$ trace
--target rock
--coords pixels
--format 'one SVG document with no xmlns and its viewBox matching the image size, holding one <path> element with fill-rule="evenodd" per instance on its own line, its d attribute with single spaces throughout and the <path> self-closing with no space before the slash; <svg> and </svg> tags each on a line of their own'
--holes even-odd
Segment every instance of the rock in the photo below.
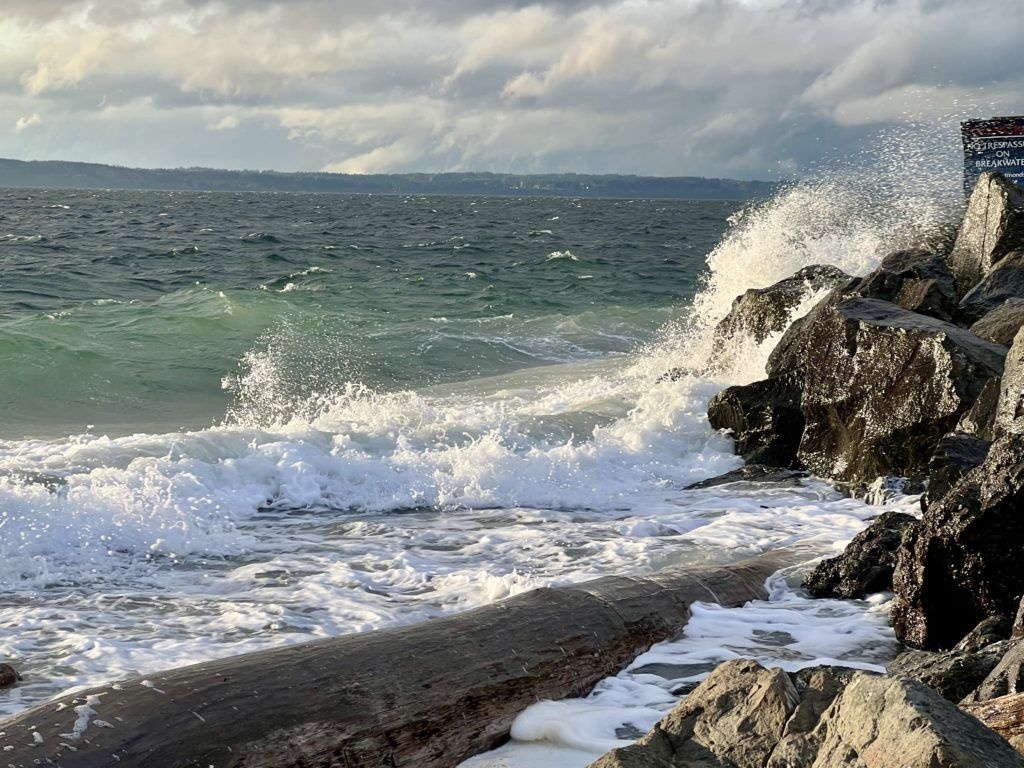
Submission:
<svg viewBox="0 0 1024 768">
<path fill-rule="evenodd" d="M 11 687 L 22 679 L 20 675 L 14 667 L 6 663 L 0 663 L 0 689 Z"/>
<path fill-rule="evenodd" d="M 856 674 L 855 670 L 845 668 L 821 666 L 805 669 L 790 675 L 799 696 L 799 701 L 786 725 L 783 735 L 768 761 L 766 768 L 788 768 L 792 766 L 804 766 L 812 763 L 820 747 L 820 739 L 811 736 L 821 717 Z"/>
<path fill-rule="evenodd" d="M 771 335 L 783 331 L 789 323 L 792 312 L 806 296 L 847 283 L 851 280 L 849 275 L 830 265 L 812 265 L 802 269 L 792 276 L 765 288 L 750 289 L 735 299 L 729 312 L 717 325 L 714 336 L 721 342 L 739 334 L 748 335 L 758 344 Z"/>
<path fill-rule="evenodd" d="M 874 519 L 868 528 L 856 535 L 841 555 L 821 562 L 804 578 L 802 586 L 815 597 L 831 597 L 843 599 L 857 599 L 872 593 L 891 590 L 893 571 L 896 561 L 896 553 L 908 531 L 918 524 L 917 519 L 908 514 L 897 512 L 885 512 Z"/>
<path fill-rule="evenodd" d="M 803 332 L 795 380 L 803 384 L 799 407 L 805 423 L 796 458 L 816 474 L 845 481 L 865 482 L 884 475 L 909 475 L 925 471 L 939 439 L 954 428 L 958 420 L 978 396 L 986 380 L 1001 373 L 1005 349 L 956 326 L 876 299 L 851 299 L 811 317 Z"/>
<path fill-rule="evenodd" d="M 961 705 L 963 710 L 976 718 L 987 727 L 997 733 L 1019 753 L 1024 754 L 1024 693 L 1004 696 L 989 700 L 982 703 Z"/>
<path fill-rule="evenodd" d="M 929 463 L 928 488 L 921 501 L 922 509 L 946 495 L 955 483 L 969 471 L 983 463 L 990 447 L 990 442 L 974 435 L 959 433 L 952 433 L 941 438 Z"/>
<path fill-rule="evenodd" d="M 857 674 L 822 717 L 812 736 L 821 741 L 815 761 L 805 765 L 815 768 L 968 768 L 1024 767 L 1024 760 L 1001 738 L 926 686 L 913 680 Z M 798 768 L 799 764 L 791 764 L 785 768 Z"/>
<path fill-rule="evenodd" d="M 877 676 L 851 670 L 818 668 L 789 675 L 778 669 L 766 669 L 751 660 L 726 661 L 646 735 L 633 745 L 616 749 L 591 764 L 591 768 L 978 768 L 1022 768 L 1024 761 L 1000 737 L 917 681 Z"/>
<path fill-rule="evenodd" d="M 973 703 L 985 701 L 1011 694 L 1024 693 L 1024 643 L 1018 640 L 1013 640 L 999 661 L 975 689 L 964 696 L 963 703 Z"/>
<path fill-rule="evenodd" d="M 1010 637 L 1011 623 L 1007 617 L 995 615 L 983 620 L 957 643 L 953 650 L 975 652 L 1006 640 Z M 1001 656 L 1003 651 L 999 651 Z"/>
<path fill-rule="evenodd" d="M 1006 357 L 1004 374 L 1001 376 L 999 397 L 995 408 L 994 430 L 996 434 L 1024 432 L 1024 329 L 1021 329 L 1015 337 Z"/>
<path fill-rule="evenodd" d="M 963 298 L 957 308 L 958 321 L 964 324 L 979 322 L 988 315 L 1012 300 L 1024 298 L 1024 250 L 1017 250 L 1009 253 L 973 288 Z"/>
<path fill-rule="evenodd" d="M 980 621 L 993 615 L 1010 616 L 1017 608 L 1024 590 L 1024 570 L 1020 566 L 1020 552 L 1024 550 L 1024 516 L 1019 513 L 1024 500 L 1024 435 L 1008 435 L 994 442 L 983 464 L 966 473 L 943 497 L 929 506 L 922 519 L 915 542 L 900 550 L 894 575 L 894 600 L 891 617 L 898 638 L 908 646 L 933 649 L 950 648 Z"/>
<path fill-rule="evenodd" d="M 1010 298 L 986 314 L 970 326 L 970 330 L 982 338 L 1007 347 L 1011 345 L 1016 334 L 1024 325 L 1024 298 Z"/>
<path fill-rule="evenodd" d="M 1024 637 L 1024 597 L 1019 605 L 1011 627 L 1011 637 L 1014 639 Z"/>
<path fill-rule="evenodd" d="M 1001 380 L 998 376 L 987 380 L 975 401 L 961 418 L 957 425 L 956 432 L 970 434 L 989 442 L 996 438 L 995 422 L 1001 387 Z"/>
<path fill-rule="evenodd" d="M 938 653 L 923 651 L 906 651 L 895 659 L 887 668 L 887 674 L 897 677 L 918 680 L 951 702 L 957 703 L 973 691 L 992 671 L 1000 661 L 1009 643 L 1004 640 L 975 651 L 955 650 Z"/>
<path fill-rule="evenodd" d="M 962 225 L 949 257 L 949 266 L 954 275 L 960 294 L 967 294 L 1008 252 L 1024 246 L 1024 191 L 1001 174 L 987 172 L 980 176 L 969 199 Z"/>
<path fill-rule="evenodd" d="M 798 379 L 794 375 L 787 374 L 752 384 L 730 387 L 711 399 L 708 409 L 708 418 L 713 428 L 730 430 L 736 442 L 735 451 L 749 462 L 766 464 L 786 468 L 800 467 L 796 454 L 803 427 L 803 419 L 799 407 L 800 392 Z"/>
<path fill-rule="evenodd" d="M 846 295 L 886 300 L 906 309 L 948 321 L 952 320 L 957 309 L 957 292 L 953 276 L 944 260 L 939 256 L 924 250 L 917 249 L 900 251 L 888 255 L 872 273 L 856 282 L 845 290 Z"/>
<path fill-rule="evenodd" d="M 808 473 L 804 471 L 788 469 L 762 464 L 747 464 L 738 468 L 714 477 L 688 485 L 683 490 L 701 489 L 742 482 L 792 486 L 802 486 L 801 480 L 807 477 Z"/>
<path fill-rule="evenodd" d="M 592 764 L 590 768 L 628 768 L 643 766 L 683 767 L 688 766 L 729 766 L 733 768 L 763 768 L 772 752 L 783 736 L 786 725 L 796 708 L 799 696 L 789 676 L 780 669 L 765 669 L 755 662 L 741 659 L 720 664 L 709 677 L 636 743 L 610 752 Z"/>
</svg>

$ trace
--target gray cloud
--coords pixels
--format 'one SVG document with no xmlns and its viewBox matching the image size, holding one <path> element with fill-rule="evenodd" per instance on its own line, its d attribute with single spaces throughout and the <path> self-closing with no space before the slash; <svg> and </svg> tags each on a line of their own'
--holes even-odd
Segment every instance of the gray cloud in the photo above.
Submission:
<svg viewBox="0 0 1024 768">
<path fill-rule="evenodd" d="M 0 21 L 0 155 L 31 158 L 58 157 L 138 165 L 179 165 L 349 171 L 457 170 L 621 172 L 769 177 L 798 173 L 829 155 L 857 152 L 876 131 L 909 122 L 1024 110 L 1024 74 L 1015 65 L 1021 30 L 1016 0 L 567 0 L 400 0 L 376 4 L 352 0 L 78 0 L 10 0 Z M 947 136 L 951 147 L 957 141 L 951 121 Z"/>
</svg>

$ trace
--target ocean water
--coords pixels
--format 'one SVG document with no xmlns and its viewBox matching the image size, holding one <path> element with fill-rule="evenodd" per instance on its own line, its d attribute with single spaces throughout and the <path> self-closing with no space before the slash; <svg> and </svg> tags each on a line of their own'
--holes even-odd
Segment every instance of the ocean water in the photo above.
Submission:
<svg viewBox="0 0 1024 768">
<path fill-rule="evenodd" d="M 823 181 L 795 186 L 764 203 L 0 190 L 0 656 L 19 667 L 25 683 L 0 695 L 0 713 L 13 713 L 68 689 L 286 643 L 424 620 L 534 588 L 685 563 L 727 562 L 798 541 L 832 554 L 878 511 L 813 478 L 798 486 L 737 484 L 697 491 L 685 486 L 739 466 L 728 438 L 709 429 L 705 404 L 722 386 L 757 379 L 773 343 L 734 339 L 725 351 L 711 343 L 711 330 L 739 291 L 771 283 L 810 263 L 832 263 L 854 274 L 868 270 L 902 231 L 936 225 L 948 213 L 943 201 L 845 185 L 842 194 Z M 693 666 L 685 680 L 743 650 L 794 665 L 829 659 L 877 667 L 893 652 L 882 600 L 850 604 L 806 601 L 779 577 L 771 600 L 735 611 L 701 607 L 685 638 L 651 652 Z M 519 718 L 511 747 L 487 765 L 579 765 L 657 719 L 679 680 L 648 676 L 641 661 L 587 699 Z M 686 372 L 672 381 L 661 376 L 672 367 Z"/>
</svg>

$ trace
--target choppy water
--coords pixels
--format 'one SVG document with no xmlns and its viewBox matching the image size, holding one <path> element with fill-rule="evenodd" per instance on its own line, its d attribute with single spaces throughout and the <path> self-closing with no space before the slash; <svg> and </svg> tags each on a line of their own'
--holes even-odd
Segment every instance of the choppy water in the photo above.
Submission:
<svg viewBox="0 0 1024 768">
<path fill-rule="evenodd" d="M 0 712 L 13 712 L 68 688 L 300 640 L 410 622 L 492 601 L 530 588 L 687 562 L 724 562 L 795 541 L 816 542 L 823 553 L 852 536 L 875 511 L 815 480 L 798 487 L 737 486 L 686 492 L 684 486 L 739 465 L 727 438 L 712 432 L 705 418 L 706 401 L 724 385 L 759 378 L 771 345 L 736 339 L 725 362 L 712 352 L 710 330 L 742 289 L 770 284 L 809 263 L 833 263 L 855 274 L 871 267 L 896 231 L 940 219 L 940 205 L 824 195 L 826 188 L 803 185 L 751 210 L 737 203 L 17 191 L 0 191 L 0 653 L 22 669 L 25 683 L 0 695 Z M 862 605 L 861 623 L 838 656 L 870 664 L 888 653 L 888 636 Z M 811 642 L 801 657 L 809 664 L 828 650 Z M 605 735 L 592 744 L 616 739 L 613 724 L 599 718 Z M 691 372 L 671 382 L 660 375 L 679 365 Z"/>
</svg>

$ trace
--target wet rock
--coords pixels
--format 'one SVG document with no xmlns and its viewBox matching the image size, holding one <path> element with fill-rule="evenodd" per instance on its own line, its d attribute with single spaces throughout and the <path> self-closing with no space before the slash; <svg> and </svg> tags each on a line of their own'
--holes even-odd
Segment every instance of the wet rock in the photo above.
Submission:
<svg viewBox="0 0 1024 768">
<path fill-rule="evenodd" d="M 999 735 L 1019 753 L 1024 754 L 1024 693 L 1009 695 L 974 704 L 966 704 L 961 707 L 964 711 L 976 718 L 987 727 Z"/>
<path fill-rule="evenodd" d="M 1008 253 L 1024 246 L 1024 191 L 999 173 L 983 173 L 979 178 L 970 197 L 961 229 L 949 257 L 949 266 L 954 275 L 960 294 L 965 294 L 972 288 Z"/>
<path fill-rule="evenodd" d="M 1010 298 L 983 316 L 970 326 L 970 330 L 982 338 L 1007 347 L 1011 345 L 1016 334 L 1024 325 L 1024 298 Z"/>
<path fill-rule="evenodd" d="M 711 478 L 688 485 L 684 490 L 701 489 L 741 482 L 754 483 L 777 484 L 789 486 L 802 486 L 801 480 L 809 475 L 806 471 L 796 470 L 761 464 L 747 464 L 736 469 Z"/>
<path fill-rule="evenodd" d="M 713 428 L 730 430 L 736 442 L 735 451 L 749 462 L 787 468 L 800 467 L 796 455 L 803 428 L 803 418 L 799 409 L 800 393 L 798 377 L 789 373 L 777 377 L 747 385 L 729 387 L 714 397 L 708 405 L 708 418 Z"/>
<path fill-rule="evenodd" d="M 1019 640 L 1011 640 L 1008 647 L 988 675 L 970 692 L 963 699 L 964 703 L 973 703 L 985 701 L 1011 694 L 1024 693 L 1024 643 Z"/>
<path fill-rule="evenodd" d="M 868 528 L 856 535 L 841 555 L 822 561 L 804 578 L 802 586 L 815 597 L 831 597 L 845 599 L 857 599 L 872 593 L 891 590 L 897 551 L 906 536 L 918 523 L 917 519 L 908 514 L 897 512 L 885 512 L 874 519 Z"/>
<path fill-rule="evenodd" d="M 815 762 L 808 764 L 816 768 L 963 768 L 1024 766 L 1024 760 L 1001 738 L 926 686 L 913 680 L 857 674 L 823 716 L 812 735 L 821 741 Z"/>
<path fill-rule="evenodd" d="M 22 679 L 20 675 L 14 667 L 6 663 L 0 663 L 0 689 L 11 687 Z"/>
<path fill-rule="evenodd" d="M 1005 349 L 956 326 L 876 299 L 853 299 L 842 302 L 812 318 L 802 333 L 798 370 L 802 391 L 799 407 L 805 421 L 797 458 L 816 474 L 844 481 L 870 481 L 879 476 L 924 473 L 940 437 L 949 432 L 977 397 L 986 380 L 1001 373 Z"/>
<path fill-rule="evenodd" d="M 614 750 L 592 764 L 590 768 L 630 768 L 644 766 L 658 766 L 664 768 L 690 766 L 730 766 L 734 768 L 763 768 L 785 732 L 786 725 L 796 708 L 800 696 L 789 676 L 780 669 L 766 669 L 749 659 L 723 663 L 696 689 L 667 715 L 644 737 L 632 745 Z"/>
<path fill-rule="evenodd" d="M 1005 369 L 1000 381 L 1000 392 L 995 411 L 995 423 L 994 430 L 996 434 L 1024 432 L 1024 328 L 1016 336 L 1006 356 Z"/>
<path fill-rule="evenodd" d="M 974 652 L 1009 639 L 1011 630 L 1011 623 L 1008 617 L 996 615 L 983 620 L 957 643 L 953 650 L 958 651 L 967 651 Z M 1000 656 L 1006 649 L 1000 652 Z"/>
<path fill-rule="evenodd" d="M 1019 513 L 1024 500 L 1024 435 L 1008 435 L 994 442 L 983 464 L 966 473 L 943 497 L 928 507 L 922 519 L 914 544 L 900 550 L 894 575 L 895 598 L 891 616 L 898 639 L 912 647 L 935 649 L 950 648 L 983 619 L 995 615 L 1012 616 L 1024 593 L 1024 570 L 1020 566 L 1020 552 L 1024 550 L 1024 516 Z"/>
<path fill-rule="evenodd" d="M 978 396 L 974 402 L 961 418 L 957 425 L 956 432 L 970 434 L 989 442 L 996 438 L 995 423 L 1001 387 L 1001 380 L 998 376 L 987 380 Z"/>
<path fill-rule="evenodd" d="M 952 650 L 938 653 L 925 651 L 907 651 L 896 658 L 887 668 L 887 674 L 897 677 L 918 680 L 951 702 L 957 703 L 973 691 L 992 671 L 1000 661 L 1009 644 L 1005 639 L 974 651 L 964 650 Z"/>
<path fill-rule="evenodd" d="M 957 309 L 957 293 L 953 276 L 944 259 L 928 251 L 916 249 L 895 252 L 887 256 L 875 270 L 846 289 L 847 295 L 886 300 L 906 309 L 951 322 Z"/>
<path fill-rule="evenodd" d="M 963 297 L 957 308 L 958 321 L 967 324 L 978 322 L 1010 301 L 1024 297 L 1024 250 L 1017 250 L 1009 253 L 985 275 L 977 285 Z"/>
<path fill-rule="evenodd" d="M 765 288 L 750 289 L 735 299 L 729 312 L 715 329 L 715 336 L 720 342 L 741 334 L 748 336 L 759 343 L 771 335 L 783 331 L 789 322 L 791 313 L 807 295 L 850 282 L 850 276 L 831 265 L 812 265 L 802 269 L 792 276 Z"/>
<path fill-rule="evenodd" d="M 1024 637 L 1024 598 L 1022 598 L 1011 626 L 1011 637 L 1015 639 Z"/>
<path fill-rule="evenodd" d="M 990 442 L 974 435 L 959 433 L 952 433 L 941 438 L 929 463 L 928 484 L 927 492 L 922 498 L 922 509 L 946 495 L 955 483 L 968 472 L 984 462 L 990 447 Z"/>
</svg>

